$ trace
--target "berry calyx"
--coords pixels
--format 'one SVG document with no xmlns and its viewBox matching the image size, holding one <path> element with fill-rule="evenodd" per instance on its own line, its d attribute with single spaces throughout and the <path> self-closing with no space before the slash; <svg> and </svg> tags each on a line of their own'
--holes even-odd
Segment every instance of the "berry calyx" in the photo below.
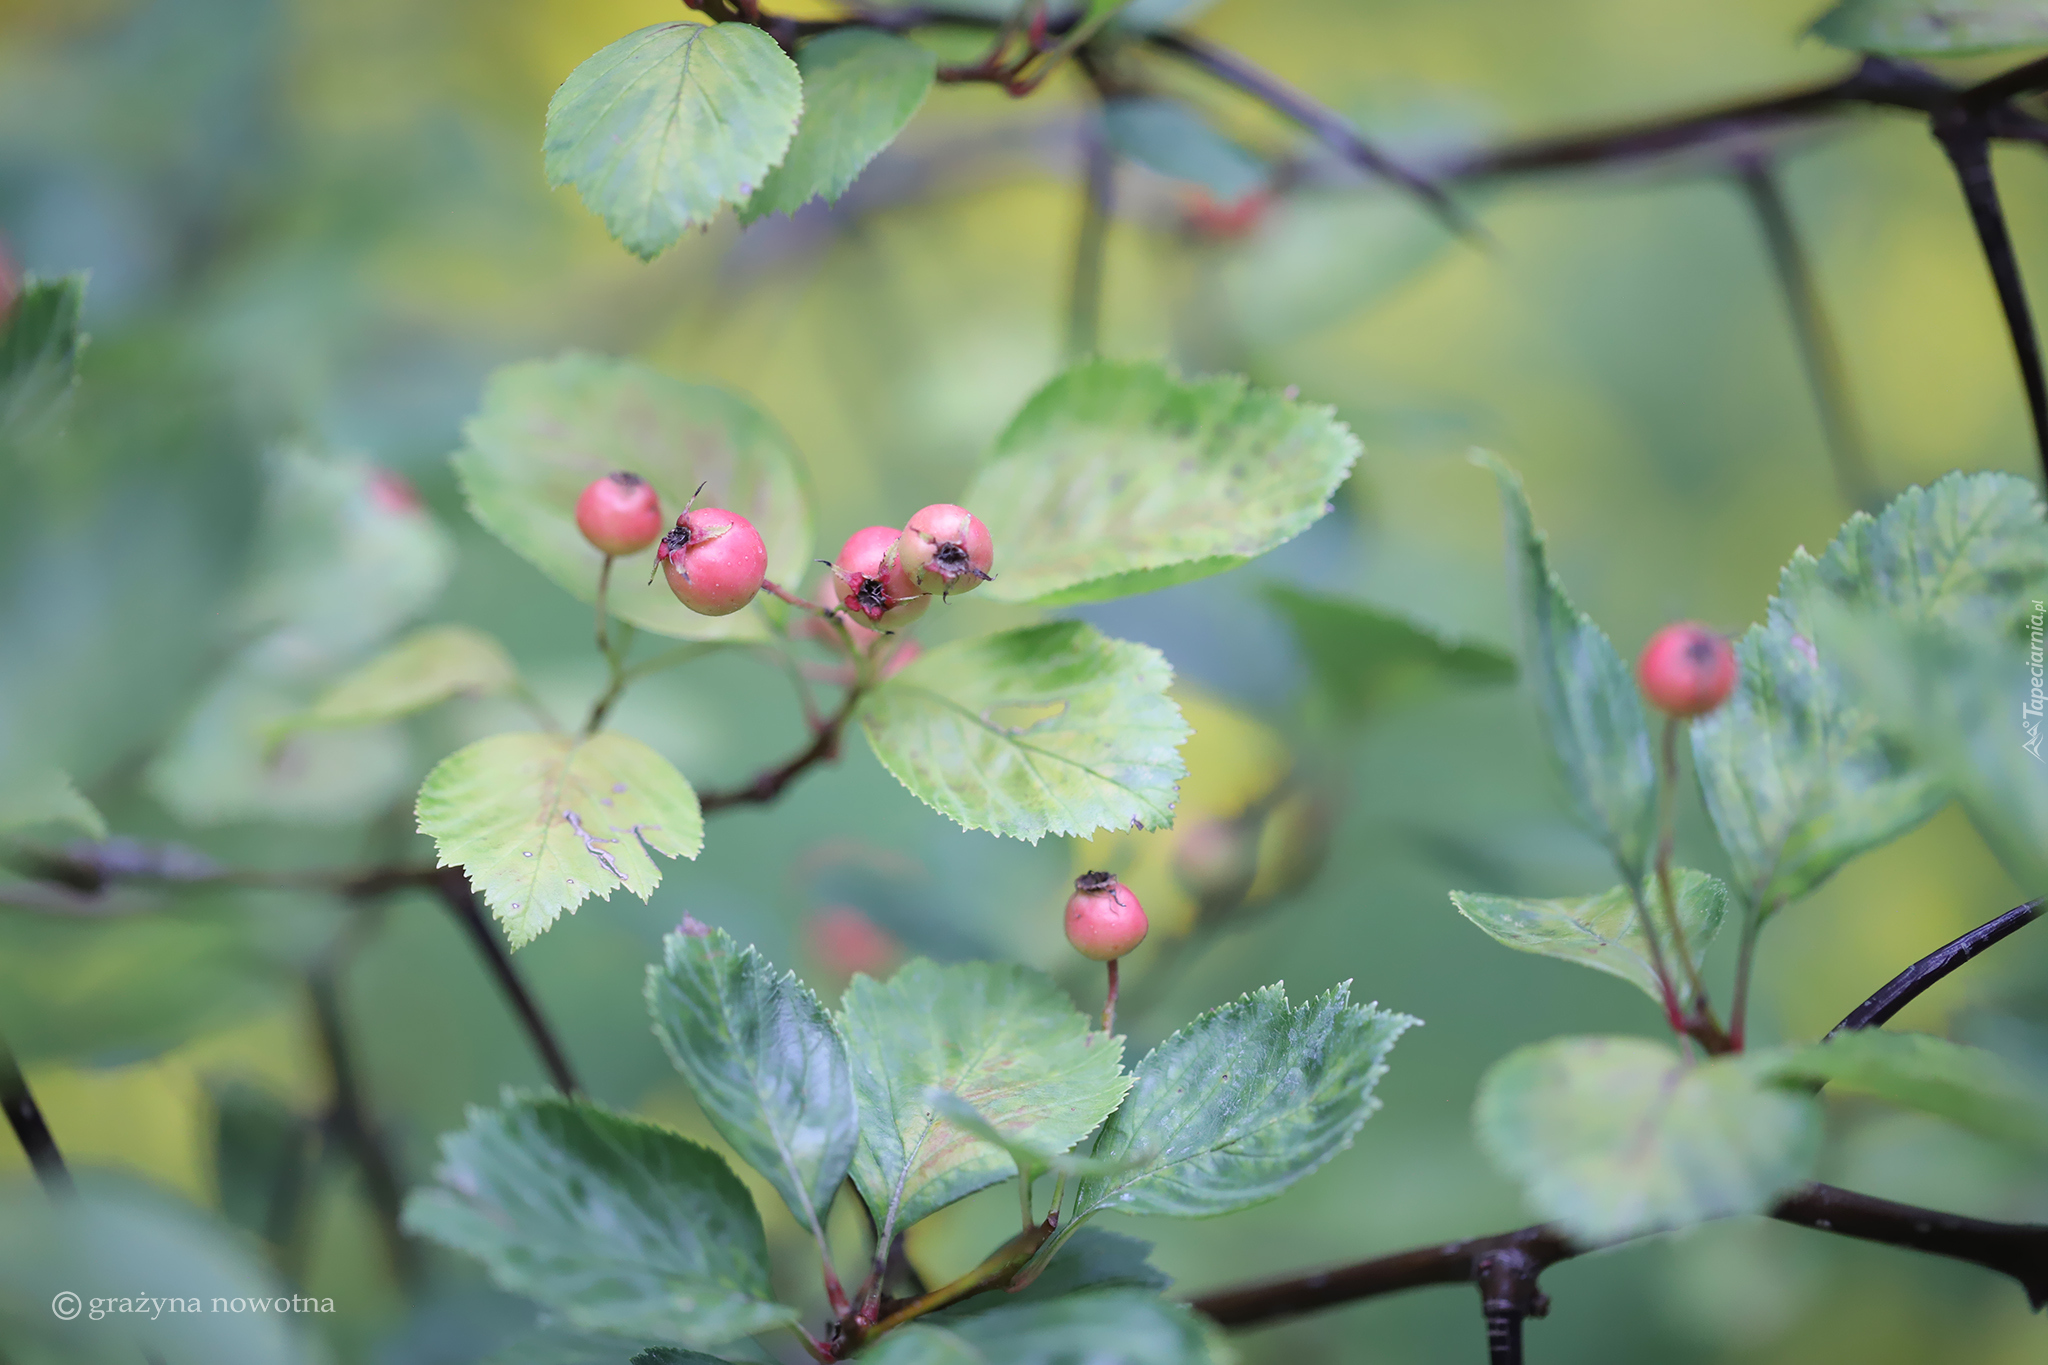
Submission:
<svg viewBox="0 0 2048 1365">
<path fill-rule="evenodd" d="M 897 555 L 898 530 L 892 527 L 870 526 L 850 535 L 831 567 L 838 587 L 840 605 L 878 630 L 893 630 L 909 624 L 925 612 L 930 600 L 903 571 Z"/>
<path fill-rule="evenodd" d="M 1065 933 L 1071 945 L 1084 956 L 1097 961 L 1113 961 L 1128 954 L 1142 942 L 1150 929 L 1147 917 L 1136 896 L 1110 872 L 1093 870 L 1076 879 L 1074 892 L 1065 909 Z"/>
<path fill-rule="evenodd" d="M 1665 627 L 1652 636 L 1637 660 L 1637 675 L 1644 692 L 1654 706 L 1674 717 L 1694 717 L 1712 711 L 1726 700 L 1737 682 L 1738 664 L 1733 648 L 1723 635 L 1696 622 L 1679 622 Z"/>
<path fill-rule="evenodd" d="M 918 510 L 906 525 L 896 547 L 897 560 L 907 577 L 920 591 L 948 597 L 953 592 L 968 592 L 989 579 L 993 558 L 992 537 L 983 523 L 963 508 L 949 504 L 934 504 Z"/>
<path fill-rule="evenodd" d="M 708 616 L 723 616 L 740 610 L 750 602 L 763 584 L 767 563 L 764 543 L 753 525 L 739 514 L 716 508 L 699 508 L 680 515 L 674 528 L 662 538 L 655 557 L 674 595 L 690 610 Z"/>
<path fill-rule="evenodd" d="M 576 524 L 588 541 L 609 557 L 636 554 L 654 543 L 663 533 L 664 521 L 655 489 L 638 476 L 626 471 L 616 471 L 591 482 L 579 496 L 575 511 Z"/>
</svg>

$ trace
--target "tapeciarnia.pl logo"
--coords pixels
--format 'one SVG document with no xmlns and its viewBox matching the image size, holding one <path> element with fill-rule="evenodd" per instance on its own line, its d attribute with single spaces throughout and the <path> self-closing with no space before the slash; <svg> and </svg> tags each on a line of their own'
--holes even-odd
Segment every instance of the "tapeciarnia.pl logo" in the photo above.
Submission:
<svg viewBox="0 0 2048 1365">
<path fill-rule="evenodd" d="M 2028 665 L 2031 678 L 2030 694 L 2023 706 L 2022 720 L 2027 737 L 2022 747 L 2039 761 L 2044 760 L 2041 751 L 2041 718 L 2048 703 L 2048 693 L 2044 693 L 2044 665 L 2044 617 L 2048 617 L 2048 605 L 2038 599 L 2032 601 L 2033 612 L 2030 618 L 2030 642 Z"/>
</svg>

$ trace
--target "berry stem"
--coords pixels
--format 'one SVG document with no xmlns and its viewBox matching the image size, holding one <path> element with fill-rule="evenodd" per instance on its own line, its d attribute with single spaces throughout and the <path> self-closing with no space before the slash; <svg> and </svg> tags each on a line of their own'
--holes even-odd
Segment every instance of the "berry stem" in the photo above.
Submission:
<svg viewBox="0 0 2048 1365">
<path fill-rule="evenodd" d="M 1756 946 L 1766 911 L 1762 905 L 1746 906 L 1739 948 L 1730 1017 L 1730 1039 L 1733 1049 L 1738 1052 L 1743 1049 L 1746 1032 L 1746 1015 Z"/>
<path fill-rule="evenodd" d="M 1684 1020 L 1666 961 L 1654 915 L 1642 894 L 1640 867 L 1623 866 L 1621 871 L 1629 887 L 1638 922 L 1641 926 L 1648 949 L 1653 972 L 1659 984 L 1668 1024 L 1674 1033 L 1684 1034 Z"/>
<path fill-rule="evenodd" d="M 806 600 L 780 586 L 772 580 L 763 578 L 761 588 L 791 606 L 807 612 L 815 613 L 820 611 L 818 604 Z"/>
<path fill-rule="evenodd" d="M 615 557 L 608 554 L 604 557 L 599 573 L 595 599 L 595 639 L 599 653 L 609 658 L 611 654 L 608 625 L 609 621 L 607 602 L 609 582 Z"/>
<path fill-rule="evenodd" d="M 1111 959 L 1106 963 L 1107 971 L 1107 991 L 1102 1023 L 1103 1031 L 1107 1034 L 1113 1031 L 1115 1012 L 1119 989 L 1119 959 Z"/>
<path fill-rule="evenodd" d="M 602 725 L 606 716 L 625 689 L 632 675 L 624 666 L 624 659 L 631 646 L 634 629 L 624 622 L 615 643 L 609 630 L 608 591 L 614 557 L 607 554 L 600 569 L 595 600 L 596 612 L 596 643 L 607 664 L 609 676 L 607 688 L 593 704 L 584 728 L 584 735 L 594 734 Z"/>
<path fill-rule="evenodd" d="M 1030 1175 L 1020 1166 L 1018 1176 L 1018 1186 L 1022 1227 L 1028 1230 L 1035 1225 L 1033 1213 L 1031 1190 L 1032 1183 Z"/>
<path fill-rule="evenodd" d="M 1659 830 L 1655 866 L 1655 875 L 1672 936 L 1673 948 L 1690 988 L 1692 1009 L 1702 1018 L 1711 1018 L 1711 1010 L 1705 986 L 1678 912 L 1671 873 L 1671 863 L 1675 840 L 1675 809 L 1678 778 L 1677 741 L 1681 720 L 1673 715 L 1667 718 L 1662 736 L 1658 815 Z"/>
</svg>

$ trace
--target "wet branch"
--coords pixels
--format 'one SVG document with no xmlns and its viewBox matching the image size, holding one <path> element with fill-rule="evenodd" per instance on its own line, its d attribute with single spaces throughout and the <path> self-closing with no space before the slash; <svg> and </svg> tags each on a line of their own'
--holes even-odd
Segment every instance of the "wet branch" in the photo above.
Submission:
<svg viewBox="0 0 2048 1365">
<path fill-rule="evenodd" d="M 4 1109 L 14 1133 L 39 1180 L 53 1196 L 70 1195 L 73 1191 L 70 1174 L 52 1134 L 14 1055 L 4 1039 L 0 1039 L 0 1109 Z"/>
<path fill-rule="evenodd" d="M 1536 1283 L 1544 1269 L 1597 1248 L 1576 1246 L 1557 1228 L 1535 1225 L 1495 1235 L 1411 1249 L 1337 1268 L 1213 1292 L 1194 1299 L 1191 1306 L 1229 1328 L 1253 1327 L 1348 1303 L 1432 1285 L 1465 1283 L 1479 1286 L 1494 1365 L 1520 1362 L 1521 1319 L 1544 1315 L 1549 1303 Z M 1771 1218 L 1840 1236 L 1908 1249 L 1974 1264 L 2015 1279 L 2036 1309 L 2048 1307 L 2048 1225 L 2003 1223 L 1910 1206 L 1815 1183 L 1781 1199 L 1769 1212 Z M 1829 1032 L 1881 1025 L 1914 997 L 2017 929 L 2040 917 L 2047 902 L 2039 900 L 2014 908 L 1915 963 Z"/>
<path fill-rule="evenodd" d="M 857 685 L 849 689 L 837 710 L 818 727 L 811 743 L 787 761 L 762 773 L 739 788 L 699 793 L 700 808 L 707 814 L 741 805 L 771 803 L 794 780 L 812 767 L 836 759 L 842 734 L 865 690 Z"/>
</svg>

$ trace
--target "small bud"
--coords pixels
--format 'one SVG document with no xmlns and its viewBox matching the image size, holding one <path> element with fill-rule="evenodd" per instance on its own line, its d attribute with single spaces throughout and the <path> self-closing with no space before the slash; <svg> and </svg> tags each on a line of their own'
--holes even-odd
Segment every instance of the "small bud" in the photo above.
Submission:
<svg viewBox="0 0 2048 1365">
<path fill-rule="evenodd" d="M 1092 871 L 1076 879 L 1075 890 L 1065 909 L 1065 931 L 1071 945 L 1084 956 L 1097 961 L 1111 961 L 1127 955 L 1143 941 L 1150 929 L 1146 915 L 1136 896 L 1110 872 Z"/>
<path fill-rule="evenodd" d="M 1737 682 L 1738 661 L 1726 637 L 1697 622 L 1680 622 L 1659 630 L 1645 646 L 1637 662 L 1637 674 L 1645 694 L 1655 707 L 1675 717 L 1694 717 L 1712 711 L 1726 700 Z"/>
<path fill-rule="evenodd" d="M 765 580 L 766 550 L 758 531 L 743 516 L 718 508 L 700 508 L 684 513 L 661 542 L 656 558 L 674 595 L 690 610 L 708 616 L 723 616 L 740 610 L 752 600 Z"/>
<path fill-rule="evenodd" d="M 983 523 L 965 509 L 949 504 L 933 504 L 917 511 L 906 525 L 895 549 L 902 571 L 920 591 L 945 596 L 970 591 L 989 579 L 993 560 L 992 537 Z"/>
<path fill-rule="evenodd" d="M 591 482 L 579 496 L 575 510 L 576 523 L 587 540 L 607 556 L 633 555 L 651 546 L 662 534 L 664 521 L 656 491 L 640 477 L 627 471 L 617 471 Z"/>
</svg>

